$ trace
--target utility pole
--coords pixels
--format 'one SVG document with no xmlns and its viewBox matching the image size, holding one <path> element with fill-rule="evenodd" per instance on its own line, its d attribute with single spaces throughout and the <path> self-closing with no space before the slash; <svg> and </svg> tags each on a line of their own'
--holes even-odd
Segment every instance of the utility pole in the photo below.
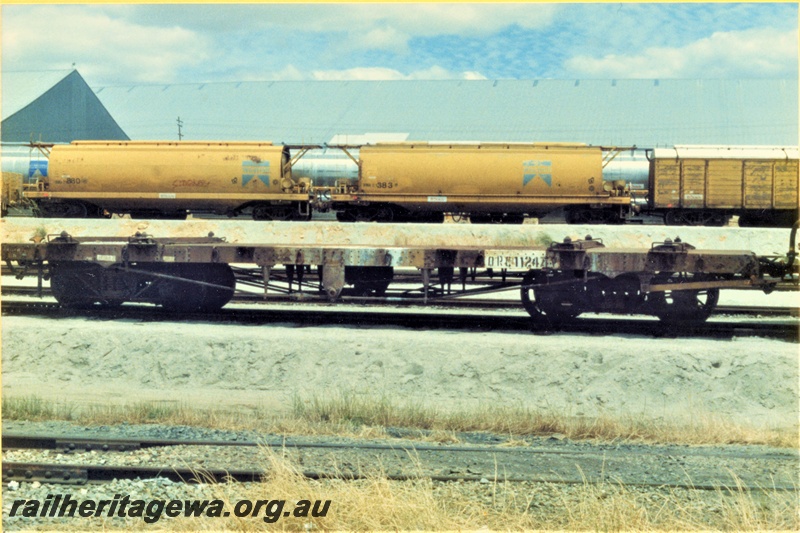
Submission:
<svg viewBox="0 0 800 533">
<path fill-rule="evenodd" d="M 179 115 L 177 119 L 178 133 L 178 137 L 179 141 L 182 140 L 183 137 L 182 132 L 182 128 L 183 122 L 180 118 Z"/>
</svg>

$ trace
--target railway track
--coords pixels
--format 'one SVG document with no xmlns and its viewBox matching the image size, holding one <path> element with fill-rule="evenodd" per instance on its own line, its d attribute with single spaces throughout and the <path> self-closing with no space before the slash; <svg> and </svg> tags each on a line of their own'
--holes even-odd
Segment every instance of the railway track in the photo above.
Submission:
<svg viewBox="0 0 800 533">
<path fill-rule="evenodd" d="M 359 480 L 370 476 L 364 473 L 380 466 L 386 479 L 397 481 L 421 479 L 443 482 L 485 482 L 489 481 L 575 484 L 616 482 L 627 486 L 705 490 L 762 491 L 799 491 L 792 475 L 799 459 L 796 450 L 760 449 L 692 448 L 669 446 L 575 444 L 518 446 L 514 447 L 429 445 L 405 442 L 294 442 L 283 439 L 270 442 L 241 441 L 148 439 L 136 438 L 119 439 L 11 434 L 3 438 L 4 455 L 22 449 L 42 451 L 42 461 L 18 462 L 6 455 L 2 466 L 3 483 L 11 481 L 74 485 L 108 482 L 112 480 L 166 478 L 176 483 L 257 482 L 267 474 L 263 466 L 249 466 L 268 448 L 286 458 L 303 464 L 302 476 L 311 479 Z M 179 448 L 184 465 L 191 464 L 194 454 L 208 456 L 208 451 L 224 448 L 247 452 L 239 455 L 226 453 L 227 465 L 198 466 L 142 465 L 127 456 L 143 449 L 164 449 L 170 447 Z M 101 457 L 116 455 L 115 464 L 97 464 L 98 452 Z M 44 461 L 55 451 L 62 460 L 57 462 Z M 359 464 L 359 469 L 346 469 L 340 465 Z"/>
<path fill-rule="evenodd" d="M 318 309 L 262 309 L 227 307 L 215 312 L 177 313 L 146 305 L 124 305 L 116 308 L 66 309 L 54 302 L 33 302 L 7 301 L 2 304 L 2 314 L 6 316 L 37 316 L 51 318 L 66 318 L 80 316 L 103 320 L 122 319 L 145 321 L 192 321 L 253 324 L 290 323 L 305 326 L 332 325 L 362 327 L 402 327 L 420 330 L 439 329 L 485 331 L 530 331 L 536 333 L 581 333 L 601 335 L 623 334 L 670 338 L 706 337 L 713 338 L 726 338 L 753 336 L 798 342 L 798 323 L 789 323 L 711 321 L 699 324 L 689 323 L 677 326 L 664 324 L 655 319 L 630 317 L 614 318 L 587 315 L 565 323 L 554 324 L 535 320 L 526 315 L 515 316 L 484 314 L 448 314 L 441 312 L 391 311 L 357 311 L 334 308 Z"/>
<path fill-rule="evenodd" d="M 522 311 L 520 302 L 515 299 L 447 299 L 431 302 L 427 307 L 448 309 L 501 310 L 499 311 L 516 310 Z M 770 307 L 766 306 L 717 306 L 713 315 L 780 317 L 800 317 L 800 308 L 783 306 Z M 302 299 L 302 297 L 284 294 L 270 295 L 267 301 L 262 295 L 241 293 L 237 293 L 232 299 L 229 305 L 240 304 L 292 304 L 301 303 L 305 306 L 331 306 L 328 301 L 320 299 Z M 405 299 L 395 298 L 391 299 L 370 297 L 345 297 L 339 299 L 339 304 L 351 304 L 376 307 L 413 307 L 422 305 L 418 299 Z M 3 296 L 39 297 L 39 292 L 36 287 L 2 286 L 0 290 Z M 40 294 L 44 297 L 53 297 L 48 288 L 44 288 Z"/>
</svg>

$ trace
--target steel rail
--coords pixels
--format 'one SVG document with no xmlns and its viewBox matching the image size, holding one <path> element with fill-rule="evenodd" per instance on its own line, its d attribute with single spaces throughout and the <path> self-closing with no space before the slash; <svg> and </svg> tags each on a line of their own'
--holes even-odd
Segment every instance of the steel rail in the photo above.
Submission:
<svg viewBox="0 0 800 533">
<path fill-rule="evenodd" d="M 447 314 L 434 312 L 385 312 L 344 310 L 333 308 L 321 309 L 258 309 L 226 308 L 213 312 L 172 312 L 148 305 L 125 305 L 114 308 L 66 309 L 54 302 L 3 302 L 2 314 L 8 316 L 41 316 L 49 318 L 66 318 L 79 316 L 103 319 L 134 319 L 144 321 L 190 321 L 259 324 L 288 322 L 311 326 L 330 325 L 364 327 L 402 327 L 419 330 L 441 329 L 489 331 L 526 331 L 536 333 L 555 333 L 626 334 L 664 338 L 706 337 L 719 338 L 730 338 L 738 336 L 754 336 L 798 342 L 798 324 L 717 322 L 666 324 L 655 319 L 631 318 L 607 318 L 583 316 L 568 322 L 553 324 L 526 316 L 483 315 L 477 314 Z"/>
<path fill-rule="evenodd" d="M 414 452 L 470 453 L 518 453 L 595 456 L 626 455 L 664 455 L 657 453 L 661 445 L 650 445 L 649 449 L 619 448 L 614 445 L 601 445 L 595 450 L 532 446 L 433 445 L 414 443 L 393 443 L 383 444 L 368 442 L 331 443 L 327 442 L 299 442 L 283 438 L 276 440 L 231 440 L 161 439 L 140 437 L 118 438 L 10 433 L 4 432 L 2 438 L 2 451 L 22 449 L 59 451 L 65 453 L 86 451 L 117 452 L 131 452 L 143 449 L 180 446 L 201 447 L 219 446 L 234 447 L 262 447 L 280 449 L 348 449 Z M 705 448 L 687 448 L 679 450 L 681 456 L 718 457 L 753 459 L 766 457 L 773 460 L 800 461 L 800 451 L 792 449 L 771 450 L 764 454 L 724 452 Z"/>
<path fill-rule="evenodd" d="M 263 469 L 232 469 L 156 466 L 38 463 L 4 462 L 2 468 L 2 478 L 4 483 L 11 481 L 38 481 L 43 483 L 81 485 L 89 483 L 102 483 L 122 479 L 143 479 L 166 478 L 178 483 L 259 482 L 270 474 Z M 625 487 L 644 487 L 664 489 L 677 489 L 738 492 L 799 492 L 800 487 L 792 485 L 749 486 L 738 483 L 730 484 L 649 482 L 624 482 Z M 568 479 L 560 477 L 497 477 L 490 480 L 494 482 L 529 483 L 546 483 L 572 485 L 622 483 L 613 477 Z M 391 481 L 429 480 L 440 482 L 484 482 L 490 478 L 482 475 L 440 475 L 386 474 L 380 476 Z M 348 472 L 332 472 L 304 471 L 300 475 L 312 480 L 334 479 L 349 481 L 369 479 L 371 475 Z"/>
<path fill-rule="evenodd" d="M 351 304 L 380 307 L 410 307 L 489 310 L 511 310 L 524 311 L 519 300 L 486 299 L 482 300 L 454 299 L 432 300 L 425 306 L 420 299 L 344 296 L 337 300 L 338 305 Z M 236 293 L 228 305 L 240 303 L 249 304 L 294 304 L 331 306 L 331 302 L 326 299 L 303 298 L 296 291 L 294 296 L 287 294 L 272 294 L 266 299 L 260 294 Z M 784 317 L 800 317 L 800 307 L 774 306 L 746 306 L 722 305 L 716 307 L 712 315 L 734 315 Z M 38 296 L 38 289 L 34 287 L 2 286 L 0 292 L 4 296 Z M 41 294 L 52 298 L 52 293 L 46 288 Z"/>
</svg>

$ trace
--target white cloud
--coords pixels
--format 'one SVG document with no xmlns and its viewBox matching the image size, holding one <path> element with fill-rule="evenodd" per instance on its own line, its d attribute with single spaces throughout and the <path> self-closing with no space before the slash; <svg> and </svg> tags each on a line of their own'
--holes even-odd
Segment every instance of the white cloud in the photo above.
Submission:
<svg viewBox="0 0 800 533">
<path fill-rule="evenodd" d="M 432 80 L 455 79 L 487 79 L 478 72 L 467 72 L 455 73 L 438 66 L 434 66 L 430 68 L 412 72 L 406 75 L 397 70 L 377 67 L 363 68 L 356 68 L 341 70 L 323 70 L 313 71 L 310 77 L 314 80 L 335 80 L 339 81 L 350 80 L 368 80 L 372 81 L 389 80 Z"/>
<path fill-rule="evenodd" d="M 410 3 L 406 4 L 356 4 L 332 6 L 317 5 L 307 6 L 305 12 L 297 17 L 297 7 L 285 7 L 293 16 L 278 16 L 270 18 L 270 24 L 306 31 L 328 32 L 345 29 L 351 33 L 361 32 L 366 28 L 386 27 L 411 36 L 456 35 L 487 35 L 514 24 L 530 29 L 539 28 L 549 25 L 560 6 L 549 4 L 502 4 L 498 3 L 484 4 L 458 3 Z"/>
<path fill-rule="evenodd" d="M 274 6 L 274 10 L 270 10 L 269 25 L 303 32 L 343 32 L 346 36 L 346 43 L 340 43 L 341 49 L 376 49 L 402 53 L 407 51 L 408 41 L 415 37 L 430 37 L 442 35 L 475 36 L 485 37 L 513 25 L 528 29 L 542 28 L 550 24 L 560 7 L 552 4 L 527 4 L 411 3 L 407 4 L 368 4 L 293 6 Z"/>
<path fill-rule="evenodd" d="M 735 77 L 745 74 L 749 77 L 783 77 L 796 75 L 798 56 L 798 34 L 796 30 L 779 32 L 769 29 L 752 29 L 743 31 L 719 32 L 680 48 L 655 47 L 647 49 L 639 55 L 610 55 L 600 58 L 584 55 L 574 57 L 565 63 L 567 70 L 575 76 L 603 78 L 716 78 Z"/>
<path fill-rule="evenodd" d="M 398 80 L 403 79 L 403 75 L 398 71 L 393 69 L 376 67 L 368 68 L 354 68 L 342 70 L 321 70 L 313 71 L 311 75 L 311 79 L 322 81 L 363 80 Z"/>
<path fill-rule="evenodd" d="M 125 78 L 133 82 L 173 82 L 178 68 L 199 64 L 209 58 L 209 39 L 178 26 L 166 27 L 140 26 L 119 18 L 113 18 L 101 11 L 90 10 L 77 6 L 38 6 L 18 11 L 4 9 L 2 42 L 4 67 L 39 70 L 68 68 L 74 63 L 84 76 L 95 81 L 118 78 L 120 72 L 125 72 Z"/>
<path fill-rule="evenodd" d="M 353 48 L 390 50 L 399 53 L 406 53 L 408 50 L 408 43 L 410 36 L 406 33 L 390 27 L 376 28 L 368 31 L 362 35 L 361 33 L 352 34 L 348 41 L 348 45 Z"/>
<path fill-rule="evenodd" d="M 462 73 L 462 75 L 463 79 L 468 80 L 485 80 L 488 78 L 478 72 L 471 71 L 467 71 Z"/>
</svg>

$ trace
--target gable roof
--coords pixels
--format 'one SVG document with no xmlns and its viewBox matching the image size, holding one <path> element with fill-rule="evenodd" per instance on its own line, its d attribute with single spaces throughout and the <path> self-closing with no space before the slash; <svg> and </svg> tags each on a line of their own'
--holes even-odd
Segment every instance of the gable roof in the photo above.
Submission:
<svg viewBox="0 0 800 533">
<path fill-rule="evenodd" d="M 23 109 L 56 85 L 74 71 L 71 70 L 52 70 L 48 71 L 19 71 L 3 72 L 2 83 L 2 121 Z"/>
<path fill-rule="evenodd" d="M 76 70 L 66 71 L 19 72 L 4 72 L 2 79 L 2 126 L 0 133 L 3 142 L 27 142 L 33 140 L 47 142 L 68 142 L 79 139 L 103 139 L 128 140 L 127 136 L 108 112 L 82 77 Z"/>
</svg>

